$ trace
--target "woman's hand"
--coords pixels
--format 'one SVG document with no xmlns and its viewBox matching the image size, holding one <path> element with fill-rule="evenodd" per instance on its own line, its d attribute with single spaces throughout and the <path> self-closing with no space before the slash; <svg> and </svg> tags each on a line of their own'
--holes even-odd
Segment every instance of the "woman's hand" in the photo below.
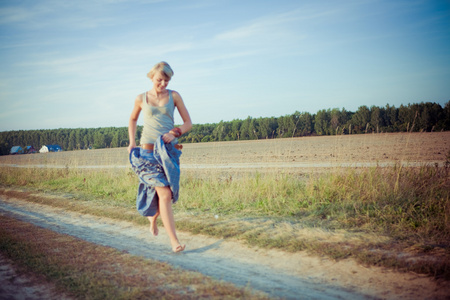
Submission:
<svg viewBox="0 0 450 300">
<path fill-rule="evenodd" d="M 171 143 L 175 138 L 175 136 L 169 132 L 170 133 L 165 133 L 162 137 L 164 142 L 167 143 Z"/>
<path fill-rule="evenodd" d="M 133 148 L 136 148 L 136 144 L 132 143 L 130 143 L 130 145 L 128 147 L 128 153 L 130 154 Z"/>
</svg>

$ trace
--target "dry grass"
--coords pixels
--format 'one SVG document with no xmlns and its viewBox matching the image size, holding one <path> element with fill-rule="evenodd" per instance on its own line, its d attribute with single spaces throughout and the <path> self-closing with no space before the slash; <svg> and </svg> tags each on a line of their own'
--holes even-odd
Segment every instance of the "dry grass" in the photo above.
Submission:
<svg viewBox="0 0 450 300">
<path fill-rule="evenodd" d="M 198 273 L 181 270 L 167 264 L 130 255 L 111 248 L 89 243 L 70 236 L 56 233 L 27 223 L 1 216 L 0 220 L 2 224 L 0 231 L 0 251 L 13 260 L 15 264 L 19 266 L 22 272 L 32 272 L 55 284 L 60 291 L 80 299 L 148 299 L 151 294 L 151 299 L 203 299 L 207 298 L 234 299 L 240 298 L 251 299 L 268 299 L 266 297 L 243 288 L 237 288 L 230 284 L 213 280 Z"/>
</svg>

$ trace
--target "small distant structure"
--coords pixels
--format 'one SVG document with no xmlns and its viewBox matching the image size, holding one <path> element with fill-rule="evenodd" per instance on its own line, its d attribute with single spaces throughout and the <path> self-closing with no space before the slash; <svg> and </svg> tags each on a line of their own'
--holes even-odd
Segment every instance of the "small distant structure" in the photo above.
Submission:
<svg viewBox="0 0 450 300">
<path fill-rule="evenodd" d="M 18 146 L 13 146 L 10 151 L 10 154 L 22 154 L 24 153 L 22 147 Z"/>
<path fill-rule="evenodd" d="M 28 154 L 32 154 L 37 152 L 33 146 L 27 146 L 25 149 L 25 153 Z"/>
<path fill-rule="evenodd" d="M 62 149 L 59 145 L 54 144 L 56 145 L 43 145 L 39 151 L 41 153 L 55 152 L 59 152 L 63 150 Z"/>
</svg>

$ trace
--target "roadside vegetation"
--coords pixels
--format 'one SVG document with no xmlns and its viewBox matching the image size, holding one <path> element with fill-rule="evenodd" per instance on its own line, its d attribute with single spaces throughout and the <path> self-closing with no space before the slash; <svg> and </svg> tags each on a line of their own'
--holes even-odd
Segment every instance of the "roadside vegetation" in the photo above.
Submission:
<svg viewBox="0 0 450 300">
<path fill-rule="evenodd" d="M 403 167 L 399 164 L 393 167 L 347 168 L 334 168 L 331 172 L 307 174 L 280 172 L 222 174 L 205 171 L 201 174 L 194 172 L 184 172 L 181 183 L 181 200 L 174 206 L 178 230 L 244 241 L 252 246 L 282 249 L 288 251 L 307 251 L 316 255 L 325 255 L 335 259 L 352 258 L 363 264 L 382 266 L 398 270 L 426 274 L 442 280 L 450 280 L 450 152 L 444 167 L 425 165 L 421 167 Z M 84 169 L 67 167 L 62 169 L 42 168 L 22 168 L 0 167 L 1 194 L 105 217 L 125 220 L 145 225 L 147 221 L 135 212 L 135 200 L 137 179 L 130 169 Z"/>
<path fill-rule="evenodd" d="M 61 234 L 20 221 L 6 217 L 0 215 L 0 249 L 1 253 L 12 259 L 19 272 L 31 272 L 36 275 L 42 284 L 48 281 L 54 284 L 63 299 L 69 297 L 79 299 L 247 299 L 269 299 L 260 293 L 254 293 L 249 289 L 236 287 L 228 283 L 212 279 L 196 272 L 182 270 L 161 262 L 145 259 L 122 252 L 112 248 L 94 244 L 66 235 Z"/>
</svg>

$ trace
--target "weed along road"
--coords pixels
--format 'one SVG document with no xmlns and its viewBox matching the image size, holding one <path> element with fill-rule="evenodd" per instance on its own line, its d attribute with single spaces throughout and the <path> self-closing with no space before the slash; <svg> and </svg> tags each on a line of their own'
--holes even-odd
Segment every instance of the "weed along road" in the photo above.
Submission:
<svg viewBox="0 0 450 300">
<path fill-rule="evenodd" d="M 161 234 L 157 237 L 152 237 L 145 226 L 138 226 L 134 224 L 70 211 L 34 203 L 3 195 L 0 199 L 0 215 L 9 217 L 60 233 L 70 235 L 91 243 L 114 248 L 126 253 L 146 259 L 161 261 L 186 270 L 196 271 L 219 280 L 231 283 L 239 287 L 248 287 L 254 290 L 264 292 L 272 298 L 302 299 L 423 299 L 425 293 L 432 293 L 435 286 L 431 279 L 415 274 L 402 274 L 375 268 L 366 268 L 349 261 L 336 262 L 325 258 L 312 257 L 301 253 L 292 254 L 276 250 L 269 250 L 250 248 L 237 242 L 184 233 L 180 231 L 180 237 L 187 245 L 186 251 L 176 254 L 171 253 L 166 233 Z"/>
</svg>

